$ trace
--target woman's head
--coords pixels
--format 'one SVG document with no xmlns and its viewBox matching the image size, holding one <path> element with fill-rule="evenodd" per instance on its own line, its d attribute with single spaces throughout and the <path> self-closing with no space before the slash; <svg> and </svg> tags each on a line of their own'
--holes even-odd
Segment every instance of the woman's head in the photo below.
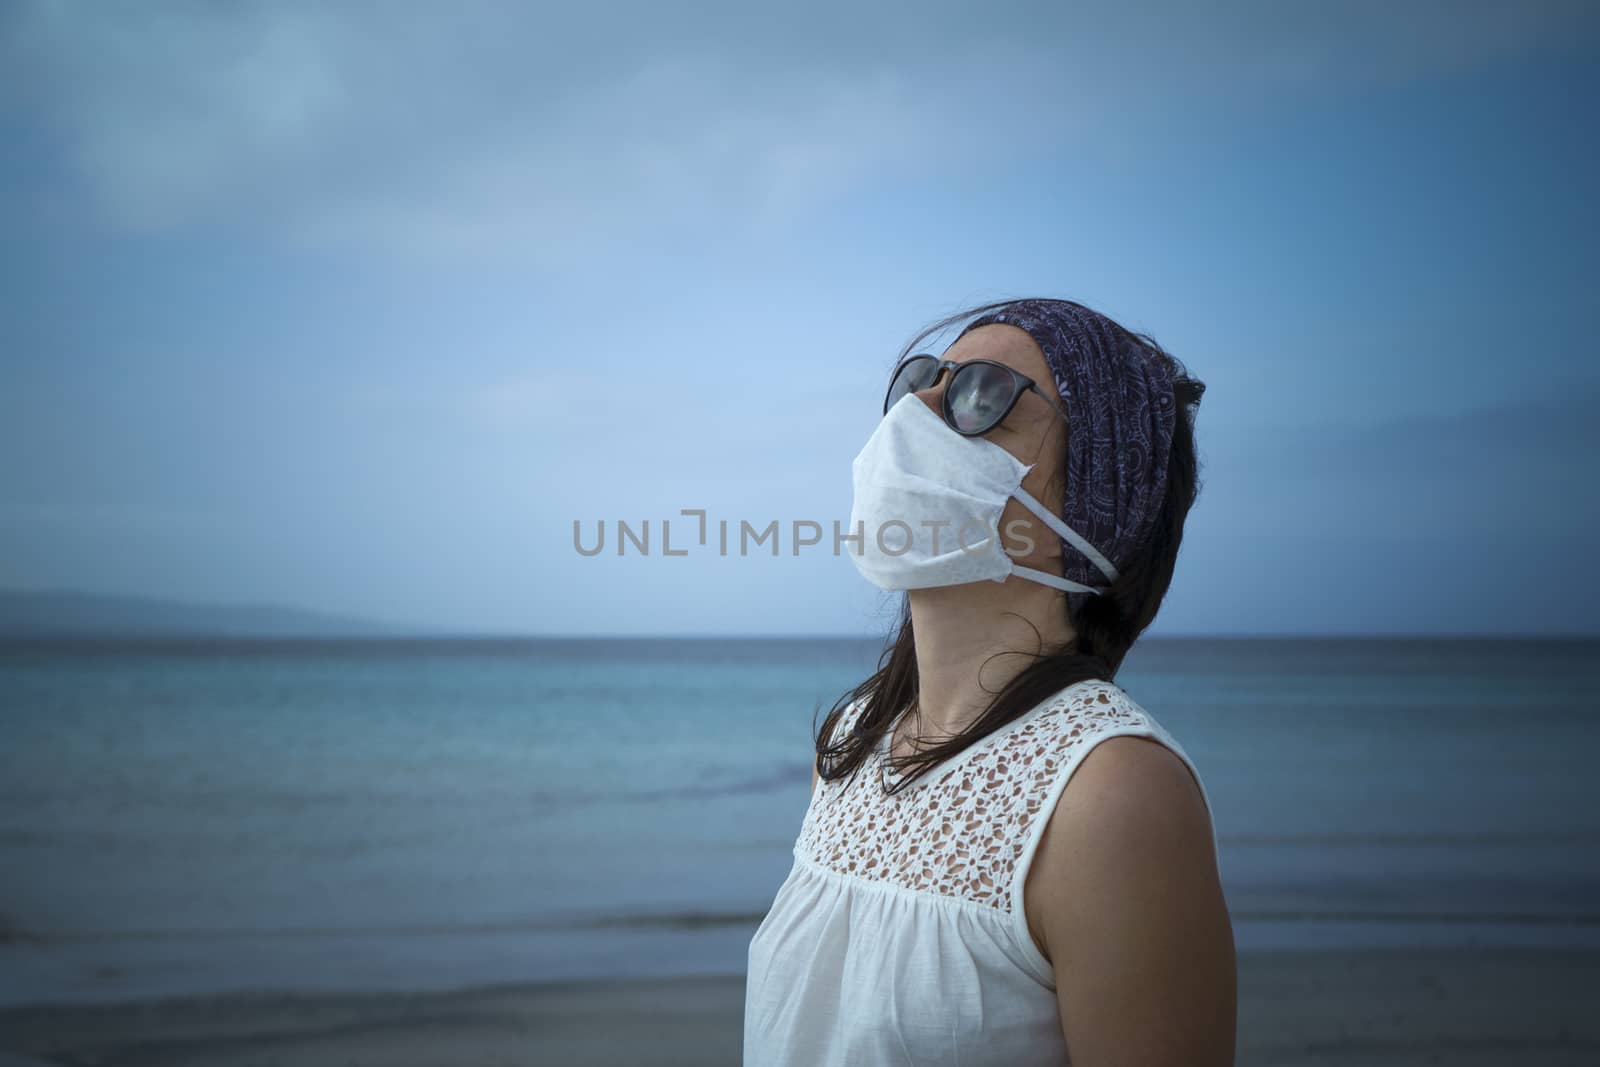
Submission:
<svg viewBox="0 0 1600 1067">
<path fill-rule="evenodd" d="M 1135 638 L 1152 621 L 1171 580 L 1184 520 L 1197 492 L 1191 416 L 1205 385 L 1189 378 L 1184 368 L 1149 337 L 1132 333 L 1112 320 L 1075 302 L 1056 299 L 1023 299 L 990 306 L 964 327 L 961 338 L 1002 323 L 1027 332 L 1050 372 L 1070 422 L 1066 441 L 1048 457 L 1053 482 L 1050 502 L 1068 526 L 1082 534 L 1119 571 L 1119 580 L 1103 595 L 1070 593 L 1067 610 L 1074 622 L 1087 611 L 1093 624 L 1090 639 L 1114 671 Z M 1091 560 L 1068 545 L 1061 546 L 1064 577 L 1087 585 L 1099 579 Z"/>
<path fill-rule="evenodd" d="M 996 302 L 956 313 L 927 327 L 906 345 L 895 362 L 919 350 L 925 339 L 966 320 L 965 328 L 942 357 L 959 362 L 975 358 L 993 359 L 1016 369 L 1059 398 L 1066 424 L 1043 397 L 1028 392 L 986 439 L 1033 467 L 1022 486 L 1115 565 L 1116 578 L 1108 583 L 1085 556 L 1034 522 L 1028 537 L 1039 547 L 1034 558 L 1015 560 L 1106 591 L 1099 594 L 1073 592 L 1057 600 L 1065 626 L 1050 628 L 1069 637 L 1053 646 L 1019 650 L 1033 661 L 998 693 L 987 711 L 964 734 L 909 761 L 908 766 L 940 762 L 1062 688 L 1089 677 L 1113 679 L 1132 644 L 1154 619 L 1171 582 L 1186 517 L 1199 489 L 1192 416 L 1205 386 L 1153 340 L 1069 300 L 1028 299 Z M 911 615 L 907 609 L 876 673 L 838 701 L 819 732 L 818 751 L 839 760 L 822 775 L 836 778 L 857 766 L 880 737 L 887 721 L 918 693 Z M 831 746 L 823 745 L 844 707 L 864 700 L 853 737 Z M 947 374 L 917 395 L 935 409 L 951 377 Z M 1000 527 L 1032 518 L 1009 502 Z"/>
</svg>

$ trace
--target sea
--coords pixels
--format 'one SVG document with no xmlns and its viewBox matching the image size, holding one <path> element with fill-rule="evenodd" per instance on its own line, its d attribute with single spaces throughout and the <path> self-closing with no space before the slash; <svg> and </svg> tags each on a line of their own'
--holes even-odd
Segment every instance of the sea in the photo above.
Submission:
<svg viewBox="0 0 1600 1067">
<path fill-rule="evenodd" d="M 815 728 L 836 699 L 872 671 L 882 643 L 863 639 L 758 639 L 11 641 L 0 645 L 0 1005 L 117 1000 L 204 993 L 428 990 L 600 977 L 743 974 L 748 944 L 793 861 L 792 850 L 809 799 Z M 1202 773 L 1220 838 L 1220 868 L 1239 951 L 1400 946 L 1600 947 L 1600 640 L 1150 638 L 1140 641 L 1115 679 L 1182 744 Z"/>
</svg>

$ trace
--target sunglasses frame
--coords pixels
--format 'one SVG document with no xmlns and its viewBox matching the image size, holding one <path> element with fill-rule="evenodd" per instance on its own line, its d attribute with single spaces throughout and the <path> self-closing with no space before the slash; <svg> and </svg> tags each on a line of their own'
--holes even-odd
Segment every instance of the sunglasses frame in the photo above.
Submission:
<svg viewBox="0 0 1600 1067">
<path fill-rule="evenodd" d="M 935 364 L 933 380 L 922 389 L 937 386 L 948 369 L 951 374 L 951 385 L 962 368 L 980 365 L 995 367 L 1009 374 L 1013 392 L 998 416 L 990 423 L 980 429 L 968 431 L 958 427 L 949 408 L 951 391 L 948 383 L 941 398 L 941 416 L 952 430 L 965 437 L 982 436 L 992 431 L 1009 415 L 1024 392 L 1031 391 L 1043 398 L 1060 417 L 1070 425 L 1070 420 L 1057 401 L 1026 375 L 1005 364 L 992 360 L 979 358 L 962 361 L 942 359 L 929 353 L 916 353 L 900 361 L 894 369 L 884 398 L 883 413 L 887 414 L 895 384 L 908 365 L 918 360 L 933 360 Z M 910 390 L 904 395 L 909 395 L 922 390 Z"/>
</svg>

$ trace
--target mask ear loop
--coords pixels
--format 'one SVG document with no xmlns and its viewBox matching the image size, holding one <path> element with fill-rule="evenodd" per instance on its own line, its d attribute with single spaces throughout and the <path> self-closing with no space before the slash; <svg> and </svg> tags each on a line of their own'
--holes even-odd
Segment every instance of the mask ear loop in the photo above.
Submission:
<svg viewBox="0 0 1600 1067">
<path fill-rule="evenodd" d="M 1070 592 L 1079 592 L 1093 594 L 1102 594 L 1109 591 L 1105 588 L 1088 586 L 1042 571 L 1012 562 L 1012 573 L 1042 584 Z"/>
<path fill-rule="evenodd" d="M 1117 581 L 1118 571 L 1099 551 L 1084 538 L 1065 524 L 1060 518 L 1045 508 L 1029 493 L 1019 486 L 1012 494 L 1048 526 L 1076 549 L 1112 581 Z M 1106 590 L 1069 583 L 1072 591 L 1103 592 Z M 1059 582 L 1066 579 L 1055 579 Z"/>
</svg>

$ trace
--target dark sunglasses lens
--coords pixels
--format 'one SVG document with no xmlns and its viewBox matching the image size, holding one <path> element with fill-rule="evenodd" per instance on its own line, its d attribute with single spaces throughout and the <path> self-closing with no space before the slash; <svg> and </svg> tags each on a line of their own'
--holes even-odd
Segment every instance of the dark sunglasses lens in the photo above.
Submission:
<svg viewBox="0 0 1600 1067">
<path fill-rule="evenodd" d="M 948 401 L 950 416 L 956 428 L 964 433 L 980 433 L 992 428 L 1003 417 L 1014 390 L 1012 377 L 1000 368 L 985 364 L 967 364 L 957 370 L 948 387 Z"/>
<path fill-rule="evenodd" d="M 925 389 L 934 381 L 937 370 L 937 360 L 930 356 L 919 356 L 911 359 L 904 363 L 892 382 L 884 407 L 885 413 L 907 394 Z"/>
</svg>

